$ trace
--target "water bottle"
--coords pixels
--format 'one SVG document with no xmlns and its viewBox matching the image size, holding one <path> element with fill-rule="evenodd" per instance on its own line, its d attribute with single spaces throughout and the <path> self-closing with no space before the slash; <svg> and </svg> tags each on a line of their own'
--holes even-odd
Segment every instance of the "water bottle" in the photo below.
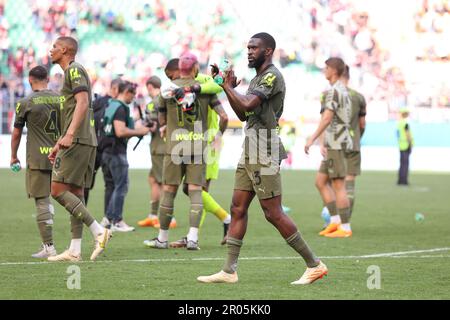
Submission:
<svg viewBox="0 0 450 320">
<path fill-rule="evenodd" d="M 220 65 L 219 68 L 219 73 L 214 77 L 214 81 L 218 84 L 220 85 L 224 83 L 224 73 L 226 72 L 230 69 L 231 65 L 229 61 L 230 60 L 224 59 Z"/>
<path fill-rule="evenodd" d="M 415 220 L 418 222 L 422 222 L 425 218 L 425 217 L 422 213 L 418 212 L 415 214 Z"/>
<path fill-rule="evenodd" d="M 17 163 L 13 163 L 11 166 L 11 170 L 14 172 L 19 172 L 21 170 L 21 166 L 20 162 L 15 162 Z"/>
</svg>

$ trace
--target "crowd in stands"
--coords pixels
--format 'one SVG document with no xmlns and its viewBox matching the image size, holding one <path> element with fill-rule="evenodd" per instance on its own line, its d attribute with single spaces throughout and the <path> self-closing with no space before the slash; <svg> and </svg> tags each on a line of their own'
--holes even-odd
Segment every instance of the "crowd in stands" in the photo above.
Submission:
<svg viewBox="0 0 450 320">
<path fill-rule="evenodd" d="M 48 53 L 54 39 L 60 35 L 70 35 L 79 39 L 81 44 L 80 58 L 91 74 L 94 92 L 101 94 L 106 93 L 111 78 L 122 74 L 141 85 L 138 95 L 146 95 L 144 81 L 152 74 L 163 75 L 162 70 L 168 59 L 179 56 L 186 51 L 193 51 L 199 58 L 202 69 L 206 71 L 209 64 L 227 58 L 233 61 L 246 59 L 245 43 L 248 35 L 243 33 L 246 22 L 236 7 L 225 1 L 186 1 L 156 0 L 124 2 L 119 1 L 71 0 L 43 0 L 39 1 L 23 0 L 10 1 L 0 0 L 0 104 L 8 106 L 29 90 L 26 78 L 27 71 L 36 64 L 42 64 L 52 69 L 51 88 L 57 88 L 62 78 L 50 63 Z M 276 64 L 286 69 L 301 66 L 306 67 L 299 72 L 314 73 L 320 78 L 325 59 L 334 55 L 342 57 L 351 67 L 352 85 L 364 93 L 369 101 L 382 101 L 387 104 L 391 113 L 408 104 L 408 83 L 401 69 L 392 65 L 389 51 L 381 46 L 376 27 L 371 22 L 370 13 L 354 6 L 355 1 L 345 0 L 287 0 L 293 27 L 283 30 L 287 33 L 276 54 Z M 449 60 L 450 44 L 447 40 L 450 30 L 450 0 L 419 0 L 423 1 L 415 17 L 411 17 L 411 31 L 419 34 L 423 45 L 417 54 L 417 60 Z M 34 30 L 28 44 L 18 41 L 16 36 L 18 27 L 24 28 L 23 32 Z M 24 19 L 20 20 L 11 18 L 16 12 L 8 14 L 8 10 L 22 10 Z M 113 35 L 124 35 L 121 41 L 114 41 Z"/>
<path fill-rule="evenodd" d="M 418 41 L 418 49 L 416 53 L 416 59 L 421 60 L 448 61 L 450 58 L 450 42 L 448 41 L 450 38 L 450 1 L 446 0 L 422 0 L 422 4 L 415 17 L 415 32 L 417 33 Z"/>
</svg>

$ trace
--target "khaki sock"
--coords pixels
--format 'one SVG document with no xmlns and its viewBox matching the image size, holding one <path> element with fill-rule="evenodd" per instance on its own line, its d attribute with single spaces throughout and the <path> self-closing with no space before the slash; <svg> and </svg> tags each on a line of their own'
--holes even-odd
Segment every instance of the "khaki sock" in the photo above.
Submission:
<svg viewBox="0 0 450 320">
<path fill-rule="evenodd" d="M 286 239 L 285 238 L 286 241 L 296 252 L 300 254 L 309 268 L 315 267 L 320 264 L 319 263 L 319 259 L 316 258 L 314 254 L 311 250 L 306 242 L 302 237 L 299 231 L 295 233 Z"/>
<path fill-rule="evenodd" d="M 82 239 L 83 229 L 83 221 L 71 215 L 70 217 L 71 227 L 72 239 Z M 84 205 L 85 203 L 85 197 L 82 195 L 77 195 L 77 197 L 81 200 Z"/>
<path fill-rule="evenodd" d="M 174 193 L 163 191 L 161 202 L 159 210 L 159 215 L 160 229 L 163 230 L 168 230 L 171 221 L 173 216 L 174 206 L 175 193 Z"/>
<path fill-rule="evenodd" d="M 237 263 L 240 252 L 240 250 L 243 244 L 243 241 L 241 240 L 236 239 L 228 237 L 227 242 L 226 240 L 228 251 L 227 258 L 223 267 L 223 271 L 230 274 L 236 272 L 237 268 Z"/>
<path fill-rule="evenodd" d="M 351 218 L 353 210 L 355 198 L 355 181 L 346 181 L 346 189 L 348 198 L 350 202 L 350 206 L 349 219 Z"/>
<path fill-rule="evenodd" d="M 152 201 L 151 204 L 151 210 L 150 214 L 153 215 L 158 215 L 158 211 L 160 203 L 158 199 L 157 201 Z"/>
<path fill-rule="evenodd" d="M 200 222 L 202 217 L 203 209 L 202 194 L 202 190 L 189 190 L 189 196 L 191 204 L 189 217 L 190 227 L 197 228 L 199 228 Z"/>
<path fill-rule="evenodd" d="M 327 204 L 324 205 L 327 207 L 330 214 L 330 216 L 332 216 L 337 215 L 336 202 L 337 201 L 333 201 Z"/>
<path fill-rule="evenodd" d="M 41 238 L 43 243 L 47 245 L 53 244 L 52 229 L 53 231 L 53 207 L 48 196 L 44 198 L 35 199 L 35 203 L 37 211 L 36 219 Z"/>
<path fill-rule="evenodd" d="M 349 223 L 350 215 L 350 208 L 348 207 L 346 208 L 337 208 L 337 211 L 340 217 L 342 225 L 343 224 L 345 224 Z"/>
<path fill-rule="evenodd" d="M 55 198 L 56 201 L 66 208 L 66 209 L 71 215 L 80 220 L 85 224 L 89 226 L 95 221 L 81 200 L 75 195 L 68 191 L 66 191 L 61 194 Z"/>
</svg>

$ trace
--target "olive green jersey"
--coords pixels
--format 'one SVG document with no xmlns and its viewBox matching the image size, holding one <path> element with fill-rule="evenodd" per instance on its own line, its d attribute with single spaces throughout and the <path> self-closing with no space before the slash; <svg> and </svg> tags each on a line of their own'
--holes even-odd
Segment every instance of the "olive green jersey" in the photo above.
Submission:
<svg viewBox="0 0 450 320">
<path fill-rule="evenodd" d="M 325 132 L 325 145 L 328 149 L 352 151 L 353 149 L 353 142 L 350 133 L 350 125 L 352 109 L 352 102 L 348 91 L 341 81 L 337 81 L 327 93 L 325 100 L 325 109 L 330 110 L 334 113 L 331 124 L 327 128 Z"/>
<path fill-rule="evenodd" d="M 59 119 L 59 110 L 63 99 L 58 93 L 48 90 L 32 92 L 29 96 L 19 101 L 16 105 L 16 115 L 14 127 L 18 128 L 22 128 L 26 125 L 28 130 L 26 148 L 26 160 L 28 169 L 52 170 L 52 166 L 48 160 L 48 156 L 52 149 L 55 145 L 60 136 L 61 129 Z"/>
<path fill-rule="evenodd" d="M 361 133 L 359 121 L 360 117 L 364 117 L 366 114 L 366 102 L 364 96 L 358 92 L 350 88 L 349 87 L 348 91 L 351 98 L 352 106 L 352 111 L 350 125 L 350 134 L 352 138 L 353 142 L 353 151 L 360 151 L 360 147 Z"/>
<path fill-rule="evenodd" d="M 91 85 L 89 77 L 86 71 L 82 65 L 76 62 L 71 62 L 69 66 L 65 71 L 65 77 L 63 87 L 60 94 L 63 95 L 65 100 L 61 109 L 61 121 L 62 135 L 65 135 L 72 121 L 76 105 L 75 95 L 80 92 L 84 91 L 88 93 L 88 109 L 83 120 L 74 135 L 74 142 L 77 143 L 93 146 L 97 146 L 97 141 L 95 132 L 92 102 Z"/>
<path fill-rule="evenodd" d="M 283 76 L 280 72 L 274 65 L 270 65 L 260 74 L 255 76 L 251 81 L 247 93 L 258 96 L 262 101 L 261 105 L 252 111 L 246 113 L 247 123 L 245 129 L 245 134 L 244 151 L 246 157 L 252 157 L 258 155 L 258 159 L 271 159 L 279 161 L 287 157 L 286 152 L 279 136 L 279 127 L 278 122 L 283 112 L 285 95 L 286 90 Z M 277 148 L 277 150 L 272 150 L 272 148 Z"/>
<path fill-rule="evenodd" d="M 193 104 L 189 107 L 185 109 L 176 102 L 175 98 L 166 99 L 160 98 L 160 105 L 159 112 L 167 113 L 166 148 L 166 153 L 187 156 L 192 155 L 201 156 L 206 147 L 208 135 L 207 136 L 208 108 L 214 108 L 221 103 L 215 95 L 210 95 L 200 94 L 196 96 Z M 172 82 L 180 87 L 190 86 L 199 83 L 193 79 L 178 79 Z"/>
<path fill-rule="evenodd" d="M 159 131 L 160 127 L 158 120 L 158 111 L 159 107 L 158 107 L 160 96 L 156 96 L 152 101 L 147 104 L 145 111 L 147 119 L 158 123 L 156 131 L 151 133 L 151 139 L 150 148 L 151 154 L 158 155 L 164 155 L 166 150 L 165 143 L 164 139 L 161 136 Z"/>
</svg>

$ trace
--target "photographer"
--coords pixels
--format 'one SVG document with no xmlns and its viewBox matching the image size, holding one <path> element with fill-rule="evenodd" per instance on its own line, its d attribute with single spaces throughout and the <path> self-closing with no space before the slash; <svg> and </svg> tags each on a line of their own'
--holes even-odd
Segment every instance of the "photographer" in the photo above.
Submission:
<svg viewBox="0 0 450 320">
<path fill-rule="evenodd" d="M 136 85 L 128 81 L 124 81 L 119 84 L 119 90 L 117 99 L 111 99 L 105 112 L 104 123 L 105 136 L 103 146 L 104 146 L 102 160 L 105 167 L 110 171 L 113 178 L 114 188 L 110 201 L 106 206 L 106 218 L 109 221 L 112 231 L 126 232 L 133 231 L 134 227 L 128 226 L 123 219 L 123 211 L 124 201 L 128 188 L 129 181 L 128 177 L 127 144 L 129 138 L 135 136 L 145 136 L 150 130 L 149 126 L 144 126 L 138 121 L 139 126 L 134 129 L 134 122 L 130 114 L 130 109 L 128 105 L 134 100 L 136 93 Z"/>
</svg>

